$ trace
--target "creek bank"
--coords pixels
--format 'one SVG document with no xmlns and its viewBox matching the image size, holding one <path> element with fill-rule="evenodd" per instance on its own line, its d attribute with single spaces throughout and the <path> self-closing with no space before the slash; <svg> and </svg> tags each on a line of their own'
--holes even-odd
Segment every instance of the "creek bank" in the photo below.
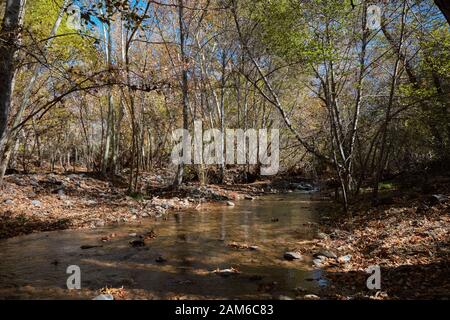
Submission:
<svg viewBox="0 0 450 320">
<path fill-rule="evenodd" d="M 439 193 L 433 194 L 394 190 L 385 193 L 380 205 L 371 207 L 369 200 L 362 198 L 352 209 L 353 217 L 352 221 L 343 214 L 324 214 L 321 223 L 315 227 L 317 231 L 315 240 L 301 245 L 300 251 L 315 256 L 311 267 L 324 270 L 324 278 L 329 284 L 321 289 L 320 297 L 327 299 L 374 299 L 378 300 L 395 299 L 450 299 L 450 263 L 450 178 L 438 184 Z M 365 271 L 372 266 L 381 266 L 381 290 L 368 290 L 366 283 L 370 275 Z M 328 212 L 337 212 L 336 208 Z"/>
<path fill-rule="evenodd" d="M 233 184 L 201 186 L 195 183 L 188 183 L 175 190 L 167 187 L 166 180 L 157 175 L 146 175 L 143 179 L 147 186 L 147 191 L 142 194 L 137 194 L 132 197 L 127 194 L 126 179 L 118 177 L 113 182 L 86 173 L 72 174 L 36 173 L 38 174 L 13 174 L 6 177 L 0 196 L 0 239 L 8 238 L 38 232 L 72 229 L 92 229 L 125 223 L 132 224 L 139 224 L 145 219 L 164 219 L 168 213 L 182 210 L 195 209 L 201 209 L 213 205 L 223 205 L 233 207 L 236 201 L 240 200 L 255 201 L 260 195 L 284 192 L 292 187 L 291 183 L 265 181 L 248 184 Z"/>
</svg>

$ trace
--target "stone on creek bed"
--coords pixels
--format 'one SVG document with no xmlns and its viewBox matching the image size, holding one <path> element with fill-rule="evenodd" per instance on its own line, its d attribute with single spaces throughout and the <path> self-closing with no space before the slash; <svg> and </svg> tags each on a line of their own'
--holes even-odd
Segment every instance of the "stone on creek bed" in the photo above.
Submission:
<svg viewBox="0 0 450 320">
<path fill-rule="evenodd" d="M 332 259 L 336 259 L 338 258 L 336 254 L 334 252 L 327 250 L 323 250 L 314 254 L 314 257 L 317 258 L 323 257 Z"/>
<path fill-rule="evenodd" d="M 114 298 L 111 294 L 103 294 L 101 295 L 100 295 L 94 298 L 93 300 L 107 300 L 111 301 L 115 299 Z"/>
<path fill-rule="evenodd" d="M 158 263 L 163 263 L 167 262 L 167 259 L 161 256 L 160 256 L 154 260 Z"/>
<path fill-rule="evenodd" d="M 318 268 L 322 268 L 323 266 L 323 260 L 319 259 L 314 259 L 313 262 L 314 266 Z"/>
<path fill-rule="evenodd" d="M 98 245 L 82 245 L 80 248 L 83 250 L 87 250 L 95 248 L 100 248 L 104 246 Z"/>
<path fill-rule="evenodd" d="M 312 294 L 307 294 L 309 295 L 306 295 L 302 298 L 305 300 L 320 300 L 320 297 L 316 295 Z"/>
<path fill-rule="evenodd" d="M 218 275 L 225 277 L 231 276 L 233 275 L 237 275 L 241 273 L 237 270 L 238 269 L 232 268 L 228 269 L 224 269 L 222 270 L 218 269 L 214 271 L 213 272 Z"/>
<path fill-rule="evenodd" d="M 286 252 L 284 255 L 284 259 L 290 261 L 299 260 L 303 260 L 303 257 L 301 253 L 297 252 Z"/>
<path fill-rule="evenodd" d="M 144 247 L 145 245 L 145 244 L 144 240 L 140 239 L 138 239 L 130 241 L 130 244 L 131 246 L 136 248 L 137 247 Z"/>
</svg>

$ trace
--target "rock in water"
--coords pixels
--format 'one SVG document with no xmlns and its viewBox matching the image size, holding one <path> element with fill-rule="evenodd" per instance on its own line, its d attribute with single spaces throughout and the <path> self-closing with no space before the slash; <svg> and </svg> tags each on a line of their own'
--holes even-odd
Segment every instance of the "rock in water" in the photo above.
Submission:
<svg viewBox="0 0 450 320">
<path fill-rule="evenodd" d="M 303 298 L 306 300 L 320 300 L 320 297 L 316 295 L 312 294 L 307 294 L 309 295 L 305 295 Z"/>
<path fill-rule="evenodd" d="M 138 239 L 130 241 L 131 246 L 136 248 L 137 247 L 144 247 L 145 245 L 145 244 L 144 240 L 140 239 Z"/>
<path fill-rule="evenodd" d="M 229 201 L 227 202 L 227 206 L 232 207 L 236 206 L 235 205 L 233 202 Z"/>
<path fill-rule="evenodd" d="M 237 275 L 241 273 L 237 270 L 238 269 L 232 268 L 228 269 L 219 270 L 221 269 L 219 269 L 214 271 L 215 274 L 226 277 L 234 275 Z"/>
<path fill-rule="evenodd" d="M 160 256 L 161 257 L 158 257 L 155 261 L 158 263 L 165 263 L 167 261 L 164 257 Z"/>
<path fill-rule="evenodd" d="M 322 262 L 324 262 L 320 259 L 314 259 L 313 262 L 314 266 L 318 268 L 322 268 L 323 266 Z"/>
<path fill-rule="evenodd" d="M 145 240 L 151 240 L 156 238 L 157 236 L 153 229 L 149 231 L 144 234 L 140 235 L 139 238 Z"/>
<path fill-rule="evenodd" d="M 284 259 L 289 260 L 287 261 L 299 260 L 303 260 L 303 257 L 300 253 L 296 252 L 286 252 L 284 255 Z"/>
<path fill-rule="evenodd" d="M 322 250 L 315 254 L 314 253 L 314 257 L 318 258 L 323 257 L 334 259 L 336 259 L 338 258 L 336 254 L 334 252 L 326 250 Z"/>
<path fill-rule="evenodd" d="M 100 248 L 103 246 L 97 245 L 82 245 L 80 248 L 80 249 L 85 250 L 93 249 L 94 248 Z"/>
<path fill-rule="evenodd" d="M 310 192 L 314 190 L 314 186 L 308 183 L 300 182 L 302 183 L 292 183 L 291 186 L 300 191 Z"/>
<path fill-rule="evenodd" d="M 110 301 L 114 300 L 114 297 L 110 294 L 103 294 L 101 295 L 100 295 L 94 298 L 93 300 L 110 300 Z"/>
<path fill-rule="evenodd" d="M 297 287 L 293 290 L 299 293 L 303 293 L 307 291 L 305 288 L 301 287 Z"/>
</svg>

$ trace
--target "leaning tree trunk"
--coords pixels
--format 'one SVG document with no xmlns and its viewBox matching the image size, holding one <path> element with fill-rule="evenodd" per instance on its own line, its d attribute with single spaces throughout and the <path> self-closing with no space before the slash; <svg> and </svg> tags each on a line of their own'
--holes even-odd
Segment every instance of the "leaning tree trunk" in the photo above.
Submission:
<svg viewBox="0 0 450 320">
<path fill-rule="evenodd" d="M 448 23 L 450 24 L 450 1 L 446 0 L 434 0 L 435 3 L 446 18 Z"/>
<path fill-rule="evenodd" d="M 111 152 L 115 152 L 114 145 L 114 121 L 113 90 L 112 86 L 110 85 L 107 90 L 107 95 L 108 105 L 106 121 L 106 135 L 102 158 L 102 174 L 106 177 L 111 169 Z M 113 50 L 112 41 L 112 34 L 111 21 L 107 20 L 106 27 L 103 23 L 103 32 L 105 44 L 105 49 L 106 63 L 109 73 L 112 69 L 112 48 Z"/>
<path fill-rule="evenodd" d="M 23 21 L 26 0 L 7 0 L 0 33 L 0 119 L 0 158 L 2 158 L 2 146 L 5 142 L 5 135 L 7 128 L 8 120 L 14 88 L 14 82 L 16 70 L 16 65 L 15 60 L 17 51 L 20 44 L 20 37 Z"/>
<path fill-rule="evenodd" d="M 5 132 L 3 138 L 3 143 L 0 142 L 0 146 L 3 146 L 3 153 L 0 159 L 0 182 L 2 181 L 9 164 L 10 160 L 12 145 L 13 147 L 18 139 L 18 134 L 22 128 L 18 128 L 21 122 L 24 111 L 29 103 L 32 92 L 38 78 L 40 69 L 39 62 L 33 68 L 31 72 L 31 77 L 23 93 L 23 97 L 16 113 L 11 120 L 12 125 L 11 126 L 12 130 Z M 42 55 L 45 55 L 49 47 L 57 33 L 63 19 L 69 0 L 64 0 L 56 20 L 53 26 L 49 37 L 46 41 L 42 50 Z"/>
</svg>

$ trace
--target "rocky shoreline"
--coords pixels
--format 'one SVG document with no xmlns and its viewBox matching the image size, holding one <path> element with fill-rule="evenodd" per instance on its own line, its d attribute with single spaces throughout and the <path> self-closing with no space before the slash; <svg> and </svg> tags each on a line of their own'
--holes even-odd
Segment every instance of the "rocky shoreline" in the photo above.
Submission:
<svg viewBox="0 0 450 320">
<path fill-rule="evenodd" d="M 273 186 L 270 181 L 247 184 L 214 185 L 202 186 L 195 183 L 187 184 L 175 190 L 164 185 L 164 179 L 159 176 L 147 176 L 145 180 L 151 190 L 145 193 L 132 196 L 127 195 L 126 184 L 108 181 L 84 173 L 63 175 L 59 174 L 29 174 L 25 175 L 15 174 L 6 177 L 0 196 L 0 239 L 8 238 L 38 232 L 72 229 L 90 229 L 125 223 L 140 223 L 145 219 L 156 219 L 163 218 L 167 213 L 183 210 L 192 210 L 204 208 L 210 205 L 224 205 L 233 206 L 235 201 L 244 199 L 255 200 L 259 195 L 278 193 L 297 188 L 295 184 L 280 184 Z M 299 184 L 299 188 L 307 189 L 311 185 Z"/>
</svg>

